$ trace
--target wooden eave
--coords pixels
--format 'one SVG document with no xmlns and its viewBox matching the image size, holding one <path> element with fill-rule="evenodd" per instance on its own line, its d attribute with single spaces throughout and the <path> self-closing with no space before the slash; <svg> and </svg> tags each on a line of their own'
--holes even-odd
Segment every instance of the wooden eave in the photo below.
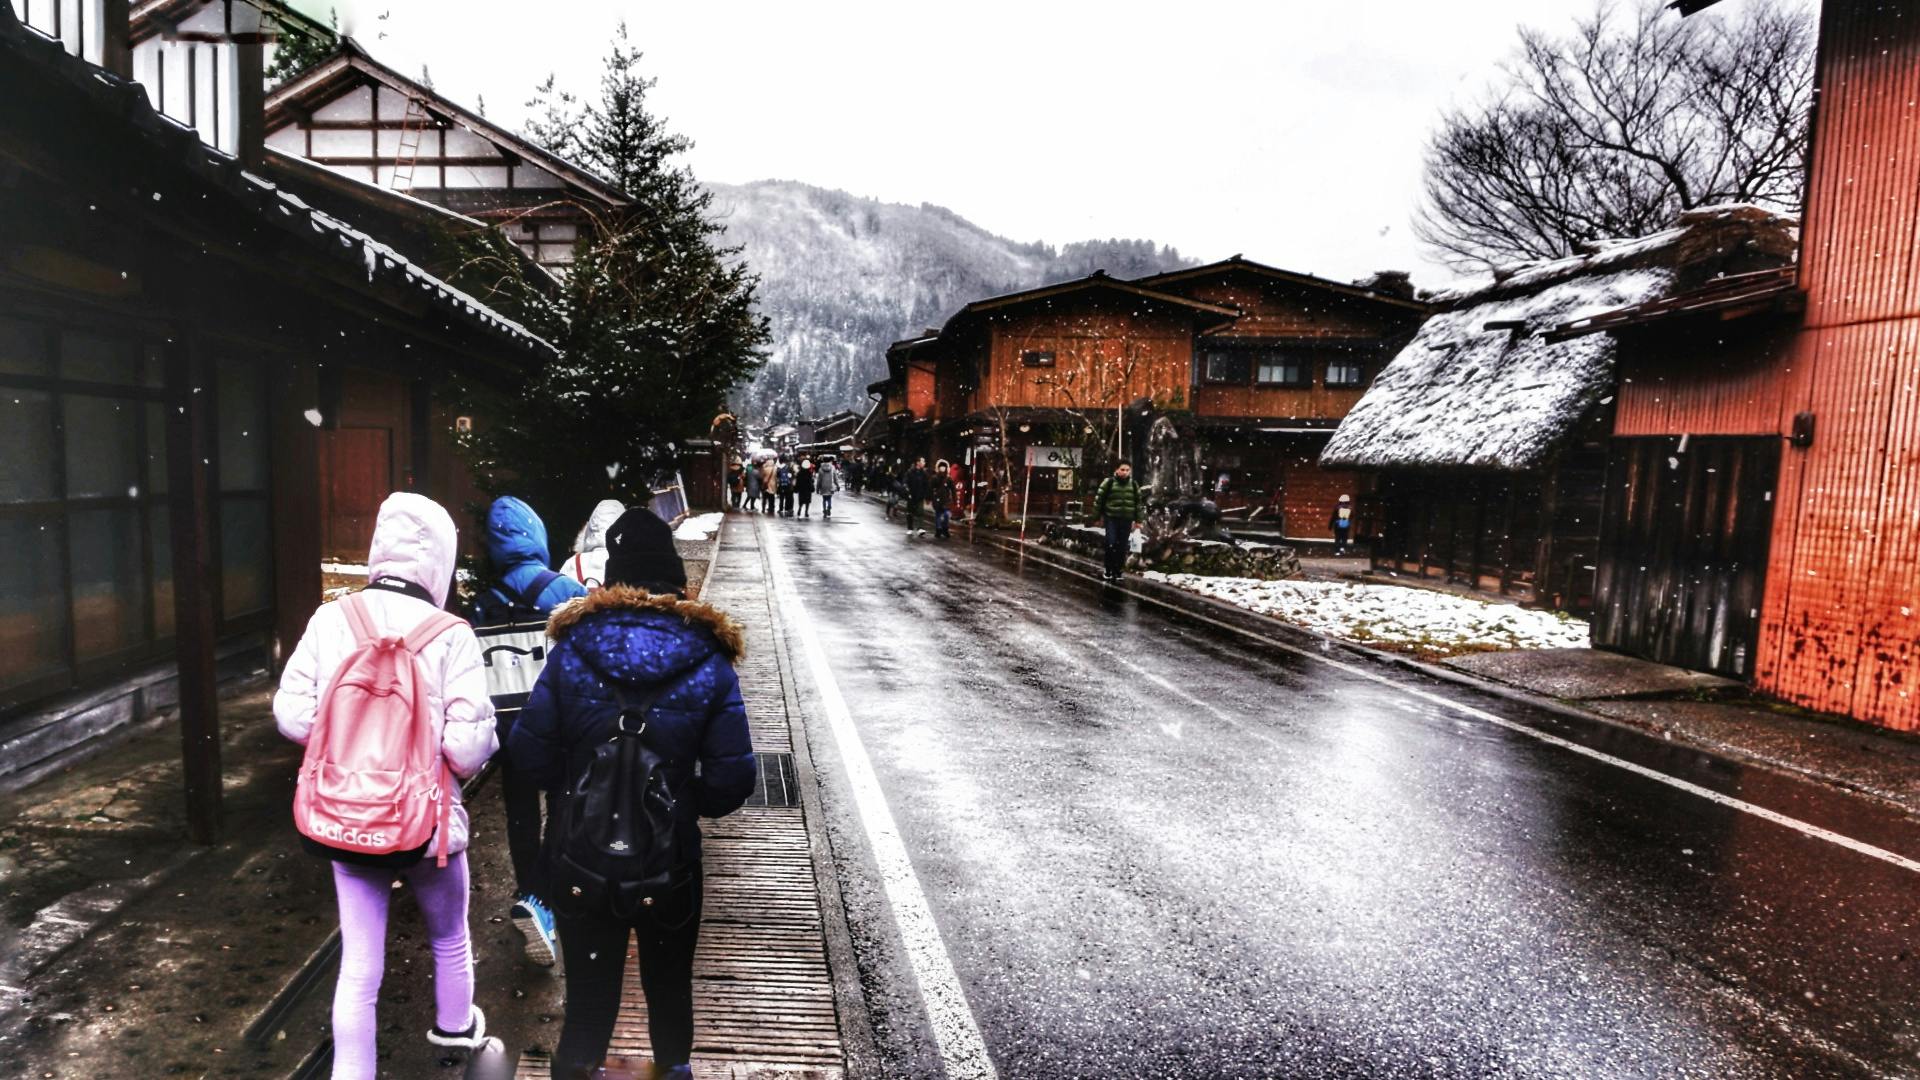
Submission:
<svg viewBox="0 0 1920 1080">
<path fill-rule="evenodd" d="M 497 224 L 467 216 L 441 206 L 334 171 L 302 157 L 267 147 L 261 169 L 266 178 L 310 202 L 324 203 L 319 209 L 335 212 L 335 216 L 359 220 L 359 214 L 370 214 L 381 223 L 384 237 L 386 224 L 401 223 L 388 242 L 396 241 L 400 232 L 410 233 L 408 246 L 394 245 L 412 261 L 430 269 L 441 253 L 435 251 L 433 242 L 439 233 L 449 236 L 496 231 Z M 509 239 L 505 245 L 519 264 L 522 274 L 543 290 L 556 289 L 560 283 L 548 270 Z M 347 204 L 348 211 L 332 211 L 338 204 Z"/>
<path fill-rule="evenodd" d="M 935 344 L 939 341 L 939 334 L 897 341 L 891 344 L 886 352 L 890 356 L 896 353 L 904 353 L 920 349 Z"/>
<path fill-rule="evenodd" d="M 1135 284 L 1163 290 L 1169 286 L 1239 274 L 1300 288 L 1312 289 L 1424 316 L 1436 310 L 1433 304 L 1302 273 L 1284 270 L 1242 258 L 1234 258 L 1196 267 L 1135 279 Z"/>
<path fill-rule="evenodd" d="M 9 112 L 0 136 L 17 166 L 102 202 L 129 202 L 156 238 L 183 254 L 220 258 L 263 280 L 279 280 L 298 290 L 315 290 L 315 302 L 331 305 L 483 366 L 522 367 L 556 358 L 554 347 L 419 267 L 380 241 L 279 191 L 271 182 L 244 171 L 235 159 L 202 143 L 194 130 L 155 112 L 143 86 L 66 53 L 60 45 L 23 26 L 9 5 L 0 4 L 0 96 L 25 106 Z M 127 158 L 138 158 L 138 168 L 129 172 Z"/>
<path fill-rule="evenodd" d="M 339 51 L 304 74 L 271 91 L 266 98 L 266 129 L 271 132 L 288 123 L 305 122 L 315 110 L 366 81 L 375 83 L 419 101 L 428 112 L 444 122 L 464 128 L 495 146 L 503 155 L 524 160 L 556 174 L 582 193 L 607 206 L 631 205 L 632 197 L 594 174 L 531 143 L 373 59 L 356 41 L 343 35 Z"/>
<path fill-rule="evenodd" d="M 177 25 L 194 16 L 201 8 L 214 4 L 232 5 L 242 3 L 258 9 L 265 20 L 297 26 L 304 32 L 320 37 L 334 37 L 336 32 L 279 0 L 147 0 L 134 5 L 129 15 L 129 44 L 138 44 L 156 36 L 175 41 Z M 209 40 L 241 44 L 270 43 L 279 39 L 276 33 L 233 33 L 217 35 Z"/>
<path fill-rule="evenodd" d="M 1796 265 L 1733 275 L 1713 280 L 1704 286 L 1630 307 L 1604 312 L 1555 327 L 1542 333 L 1546 341 L 1556 342 L 1595 333 L 1681 322 L 1726 322 L 1758 315 L 1796 316 L 1805 309 L 1806 295 L 1798 286 Z"/>
<path fill-rule="evenodd" d="M 980 300 L 966 305 L 948 324 L 949 329 L 964 316 L 998 314 L 1021 308 L 1047 304 L 1077 294 L 1111 293 L 1152 304 L 1191 312 L 1199 324 L 1223 325 L 1240 318 L 1241 312 L 1236 308 L 1199 301 L 1112 278 L 1100 272 L 1088 277 L 1073 281 Z M 941 337 L 947 337 L 947 331 L 943 329 Z"/>
</svg>

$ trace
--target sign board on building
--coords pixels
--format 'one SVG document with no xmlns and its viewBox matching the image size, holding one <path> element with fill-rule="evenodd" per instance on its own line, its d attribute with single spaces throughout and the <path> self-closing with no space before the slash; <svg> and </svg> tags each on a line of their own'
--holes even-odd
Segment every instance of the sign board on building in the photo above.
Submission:
<svg viewBox="0 0 1920 1080">
<path fill-rule="evenodd" d="M 1081 448 L 1073 447 L 1029 446 L 1026 450 L 1026 463 L 1027 467 L 1072 469 L 1080 466 Z"/>
</svg>

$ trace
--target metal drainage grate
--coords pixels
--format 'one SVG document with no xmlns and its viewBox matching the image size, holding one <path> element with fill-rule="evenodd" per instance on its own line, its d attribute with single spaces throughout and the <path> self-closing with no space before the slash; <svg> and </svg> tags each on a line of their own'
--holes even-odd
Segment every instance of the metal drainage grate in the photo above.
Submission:
<svg viewBox="0 0 1920 1080">
<path fill-rule="evenodd" d="M 757 765 L 757 777 L 754 791 L 747 801 L 747 806 L 790 807 L 799 805 L 799 794 L 797 789 L 792 753 L 756 753 Z"/>
</svg>

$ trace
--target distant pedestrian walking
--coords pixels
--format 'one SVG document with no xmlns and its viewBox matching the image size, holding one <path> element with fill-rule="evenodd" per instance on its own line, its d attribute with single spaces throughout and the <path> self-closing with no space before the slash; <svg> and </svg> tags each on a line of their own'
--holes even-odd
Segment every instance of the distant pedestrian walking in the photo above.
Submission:
<svg viewBox="0 0 1920 1080">
<path fill-rule="evenodd" d="M 793 466 L 783 459 L 777 468 L 775 488 L 778 495 L 780 517 L 792 516 L 794 509 L 795 472 Z"/>
<path fill-rule="evenodd" d="M 776 508 L 775 502 L 776 498 L 778 470 L 774 460 L 770 458 L 760 464 L 761 512 L 768 514 L 774 513 Z"/>
<path fill-rule="evenodd" d="M 802 517 L 810 517 L 810 511 L 817 483 L 813 462 L 808 458 L 801 462 L 796 470 L 794 489 L 798 507 L 798 514 Z"/>
<path fill-rule="evenodd" d="M 957 486 L 952 476 L 951 468 L 948 462 L 941 460 L 936 464 L 931 487 L 936 539 L 949 539 L 951 514 L 957 500 Z"/>
<path fill-rule="evenodd" d="M 607 588 L 554 614 L 548 625 L 553 647 L 508 749 L 517 766 L 546 786 L 557 806 L 545 849 L 559 909 L 566 982 L 565 1018 L 550 1072 L 558 1080 L 584 1079 L 604 1062 L 619 1010 L 630 934 L 635 935 L 656 1077 L 689 1080 L 694 1026 L 692 971 L 703 907 L 700 817 L 721 817 L 739 808 L 754 790 L 756 768 L 739 682 L 733 666 L 744 649 L 740 626 L 710 605 L 683 600 L 685 572 L 666 524 L 644 510 L 629 511 L 611 530 Z"/>
<path fill-rule="evenodd" d="M 1105 579 L 1117 582 L 1123 575 L 1133 532 L 1138 526 L 1145 505 L 1139 484 L 1132 479 L 1132 466 L 1122 461 L 1111 477 L 1101 483 L 1094 501 L 1095 513 L 1103 522 L 1105 530 Z"/>
<path fill-rule="evenodd" d="M 926 458 L 918 457 L 905 476 L 906 498 L 906 524 L 910 536 L 918 531 L 917 524 L 920 513 L 931 493 L 931 480 L 926 467 Z"/>
<path fill-rule="evenodd" d="M 606 531 L 625 509 L 619 501 L 608 499 L 597 504 L 576 538 L 573 553 L 561 565 L 561 573 L 591 590 L 601 587 L 604 582 L 604 569 L 606 558 Z"/>
<path fill-rule="evenodd" d="M 762 490 L 761 469 L 757 465 L 749 464 L 744 468 L 747 493 L 746 498 L 746 509 L 751 512 L 760 510 Z"/>
<path fill-rule="evenodd" d="M 818 472 L 817 489 L 821 499 L 823 519 L 831 518 L 834 497 L 842 486 L 842 469 L 836 461 L 823 461 Z"/>
<path fill-rule="evenodd" d="M 748 470 L 739 462 L 734 462 L 730 467 L 727 481 L 730 498 L 730 506 L 736 511 L 741 510 L 745 496 Z"/>
<path fill-rule="evenodd" d="M 1333 533 L 1336 556 L 1344 556 L 1350 547 L 1353 525 L 1353 501 L 1349 494 L 1341 494 L 1329 520 L 1329 526 Z"/>
<path fill-rule="evenodd" d="M 398 493 L 388 496 L 377 514 L 364 591 L 318 608 L 289 659 L 272 703 L 279 732 L 309 749 L 295 808 L 319 815 L 329 778 L 363 797 L 406 775 L 391 811 L 422 803 L 429 785 L 440 791 L 438 809 L 417 848 L 379 853 L 381 829 L 301 826 L 308 849 L 331 859 L 340 925 L 340 962 L 332 1008 L 333 1080 L 373 1080 L 377 1070 L 376 1009 L 384 966 L 388 917 L 396 879 L 404 878 L 421 910 L 434 962 L 434 1023 L 425 1038 L 435 1045 L 477 1050 L 486 1042 L 485 1018 L 474 1002 L 474 969 L 469 930 L 468 816 L 452 777 L 472 777 L 492 755 L 498 743 L 481 655 L 471 627 L 443 610 L 458 551 L 454 523 L 443 507 L 418 494 Z M 383 666 L 396 702 L 375 701 L 352 679 L 334 680 L 341 671 L 371 672 Z M 375 732 L 374 714 L 396 710 L 407 726 Z M 407 775 L 410 748 L 431 758 L 427 775 Z M 356 824 L 374 819 L 371 800 L 353 803 Z M 428 728 L 410 726 L 417 716 Z"/>
</svg>

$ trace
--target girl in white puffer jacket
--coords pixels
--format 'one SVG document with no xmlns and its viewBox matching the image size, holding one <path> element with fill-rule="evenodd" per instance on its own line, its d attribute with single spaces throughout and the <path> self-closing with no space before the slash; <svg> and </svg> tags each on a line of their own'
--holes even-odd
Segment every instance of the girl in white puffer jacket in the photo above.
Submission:
<svg viewBox="0 0 1920 1080">
<path fill-rule="evenodd" d="M 448 818 L 448 861 L 444 868 L 428 857 L 402 869 L 333 862 L 343 952 L 333 1005 L 334 1080 L 372 1080 L 376 1072 L 375 1007 L 383 970 L 388 907 L 395 877 L 406 877 L 421 907 L 435 959 L 436 1025 L 427 1038 L 436 1045 L 478 1048 L 485 1040 L 484 1019 L 473 1001 L 473 962 L 468 926 L 468 816 L 455 788 Z M 402 636 L 444 606 L 455 566 L 456 532 L 452 519 L 438 503 L 417 494 L 395 492 L 386 499 L 379 512 L 368 562 L 368 587 L 359 595 L 378 629 Z M 479 646 L 470 627 L 460 624 L 440 634 L 419 652 L 431 716 L 438 727 L 442 757 L 456 777 L 475 775 L 499 746 Z M 358 647 L 345 613 L 338 603 L 324 605 L 315 613 L 283 673 L 272 707 L 278 728 L 288 739 L 305 746 L 311 736 L 321 696 L 341 665 Z"/>
<path fill-rule="evenodd" d="M 558 569 L 564 575 L 578 582 L 590 591 L 601 588 L 604 584 L 607 556 L 607 531 L 624 511 L 624 505 L 618 501 L 609 499 L 598 502 L 576 539 L 574 553 L 566 558 Z"/>
</svg>

